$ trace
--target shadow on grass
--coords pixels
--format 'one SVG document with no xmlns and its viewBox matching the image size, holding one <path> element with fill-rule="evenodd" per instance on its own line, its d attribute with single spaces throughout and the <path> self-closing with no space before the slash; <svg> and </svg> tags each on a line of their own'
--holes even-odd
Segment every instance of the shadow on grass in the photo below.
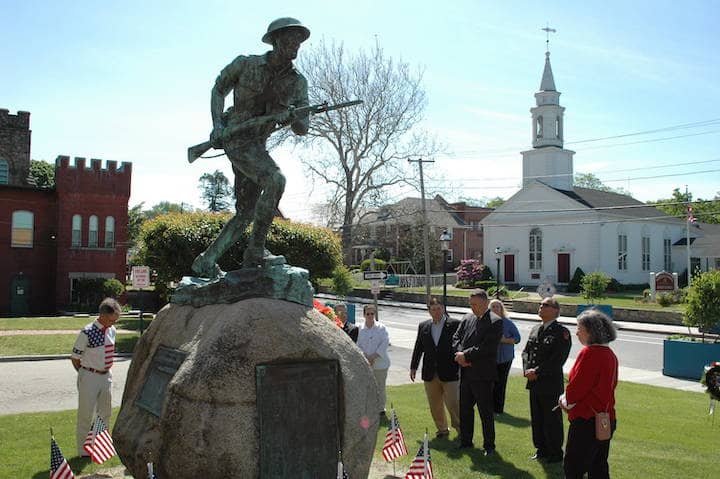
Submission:
<svg viewBox="0 0 720 479">
<path fill-rule="evenodd" d="M 81 475 L 84 468 L 93 463 L 89 457 L 81 457 L 77 456 L 69 458 L 66 456 L 67 461 L 72 471 L 77 475 Z M 47 479 L 49 476 L 49 470 L 43 470 L 33 475 L 31 479 Z"/>
<path fill-rule="evenodd" d="M 530 427 L 531 424 L 528 418 L 522 417 L 517 417 L 507 413 L 503 413 L 495 416 L 495 422 L 504 424 L 512 427 L 525 428 Z"/>
<path fill-rule="evenodd" d="M 516 468 L 515 465 L 504 460 L 501 453 L 497 451 L 490 456 L 485 456 L 483 449 L 479 448 L 462 449 L 458 449 L 459 443 L 456 439 L 450 440 L 447 438 L 437 438 L 429 441 L 429 446 L 435 450 L 444 451 L 450 459 L 457 459 L 463 456 L 469 456 L 473 464 L 472 470 L 482 472 L 497 477 L 523 479 L 533 479 L 532 475 L 526 471 Z M 553 474 L 547 477 L 555 477 Z"/>
</svg>

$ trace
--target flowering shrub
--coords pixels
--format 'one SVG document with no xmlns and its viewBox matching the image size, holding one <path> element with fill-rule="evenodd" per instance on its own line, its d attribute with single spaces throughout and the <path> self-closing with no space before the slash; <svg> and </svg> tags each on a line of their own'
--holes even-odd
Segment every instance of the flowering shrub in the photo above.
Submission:
<svg viewBox="0 0 720 479">
<path fill-rule="evenodd" d="M 493 276 L 489 268 L 477 259 L 467 259 L 461 261 L 459 266 L 456 269 L 459 283 L 465 288 L 475 287 L 477 282 L 492 280 Z"/>
<path fill-rule="evenodd" d="M 335 323 L 338 327 L 342 328 L 342 324 L 340 320 L 334 312 L 333 308 L 324 305 L 318 301 L 314 299 L 313 302 L 313 307 L 322 314 Z"/>
</svg>

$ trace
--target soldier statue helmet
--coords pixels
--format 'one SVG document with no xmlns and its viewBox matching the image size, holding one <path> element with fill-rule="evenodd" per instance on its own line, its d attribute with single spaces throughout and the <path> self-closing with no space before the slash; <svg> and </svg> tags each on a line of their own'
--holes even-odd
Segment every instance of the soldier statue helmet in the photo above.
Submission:
<svg viewBox="0 0 720 479">
<path fill-rule="evenodd" d="M 262 42 L 269 44 L 273 44 L 273 37 L 278 31 L 291 29 L 299 31 L 302 33 L 302 37 L 301 42 L 304 42 L 310 35 L 310 30 L 306 27 L 297 19 L 290 17 L 283 17 L 275 20 L 270 23 L 265 34 L 262 36 Z"/>
</svg>

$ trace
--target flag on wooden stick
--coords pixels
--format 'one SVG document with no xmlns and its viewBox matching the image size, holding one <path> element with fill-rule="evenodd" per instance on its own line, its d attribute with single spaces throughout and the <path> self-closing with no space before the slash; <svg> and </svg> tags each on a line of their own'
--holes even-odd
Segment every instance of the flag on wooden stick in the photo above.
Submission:
<svg viewBox="0 0 720 479">
<path fill-rule="evenodd" d="M 75 479 L 75 476 L 63 455 L 53 436 L 51 434 L 51 447 L 50 470 L 50 479 Z"/>
<path fill-rule="evenodd" d="M 391 409 L 390 423 L 387 431 L 384 445 L 382 450 L 383 458 L 388 462 L 393 460 L 408 453 L 402 431 L 400 427 L 398 419 L 394 409 Z"/>
<path fill-rule="evenodd" d="M 428 442 L 428 436 L 425 432 L 423 443 L 410 466 L 409 470 L 405 476 L 405 479 L 433 479 L 432 467 Z"/>
<path fill-rule="evenodd" d="M 90 456 L 94 463 L 101 464 L 116 454 L 112 439 L 102 419 L 98 416 L 92 428 L 88 434 L 84 443 L 83 448 Z"/>
</svg>

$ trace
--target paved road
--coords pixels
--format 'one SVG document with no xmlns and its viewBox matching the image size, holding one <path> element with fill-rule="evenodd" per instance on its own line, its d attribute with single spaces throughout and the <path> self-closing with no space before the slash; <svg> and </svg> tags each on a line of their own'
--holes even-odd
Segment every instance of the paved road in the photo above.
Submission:
<svg viewBox="0 0 720 479">
<path fill-rule="evenodd" d="M 75 385 L 76 374 L 67 358 L 62 360 L 0 362 L 0 414 L 75 409 L 77 396 Z M 620 360 L 620 380 L 635 382 L 692 391 L 703 391 L 698 381 L 687 381 L 666 377 L 661 374 L 662 364 L 662 340 L 666 334 L 648 333 L 621 330 L 618 339 L 612 346 Z M 429 318 L 426 311 L 413 308 L 380 306 L 380 319 L 388 328 L 391 340 L 390 355 L 392 364 L 388 376 L 388 384 L 409 384 L 409 364 L 419 322 Z M 130 360 L 118 358 L 114 365 L 113 405 L 119 406 Z M 516 357 L 513 367 L 513 374 L 519 374 L 521 366 L 519 355 L 530 330 L 536 322 L 525 319 L 534 315 L 516 315 L 515 321 L 524 340 L 516 348 Z M 573 347 L 565 369 L 569 370 L 581 345 L 573 336 Z M 450 313 L 458 319 L 465 310 L 452 308 Z M 360 307 L 355 320 L 362 321 Z M 568 325 L 574 335 L 575 326 Z"/>
</svg>

